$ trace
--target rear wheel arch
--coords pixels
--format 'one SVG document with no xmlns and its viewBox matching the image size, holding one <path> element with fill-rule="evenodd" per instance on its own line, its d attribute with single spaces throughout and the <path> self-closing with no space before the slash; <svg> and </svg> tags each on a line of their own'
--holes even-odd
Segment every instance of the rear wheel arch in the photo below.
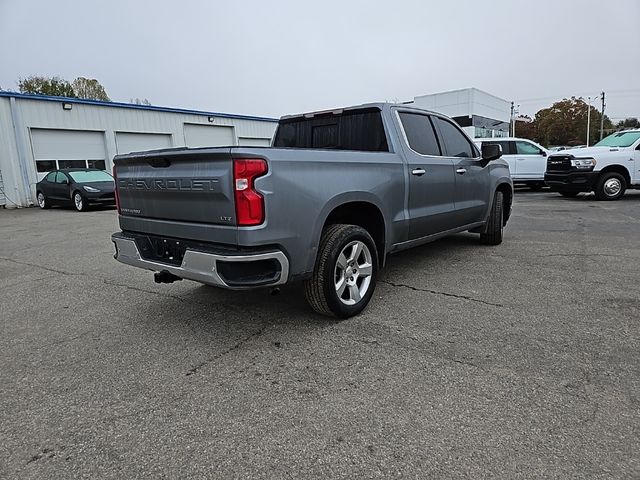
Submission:
<svg viewBox="0 0 640 480">
<path fill-rule="evenodd" d="M 356 225 L 366 230 L 372 238 L 376 246 L 378 261 L 380 268 L 384 265 L 386 253 L 386 224 L 382 212 L 378 206 L 368 201 L 348 201 L 333 208 L 326 217 L 322 227 L 321 232 L 331 225 L 340 224 Z"/>
</svg>

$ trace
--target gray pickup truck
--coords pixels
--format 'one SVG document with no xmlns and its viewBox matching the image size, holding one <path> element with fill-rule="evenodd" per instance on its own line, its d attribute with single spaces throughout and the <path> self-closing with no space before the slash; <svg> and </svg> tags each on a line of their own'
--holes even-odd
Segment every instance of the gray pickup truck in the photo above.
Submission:
<svg viewBox="0 0 640 480">
<path fill-rule="evenodd" d="M 296 281 L 305 281 L 305 295 L 312 308 L 322 314 L 346 318 L 359 314 L 371 299 L 379 271 L 390 254 L 462 231 L 478 232 L 483 243 L 493 245 L 501 244 L 503 227 L 510 216 L 513 193 L 509 170 L 498 145 L 484 145 L 481 152 L 454 122 L 443 115 L 401 105 L 382 103 L 283 117 L 280 121 L 271 147 L 176 148 L 115 156 L 114 164 L 120 231 L 112 236 L 117 261 L 156 272 L 155 279 L 159 284 L 185 279 L 230 289 L 273 287 Z"/>
</svg>

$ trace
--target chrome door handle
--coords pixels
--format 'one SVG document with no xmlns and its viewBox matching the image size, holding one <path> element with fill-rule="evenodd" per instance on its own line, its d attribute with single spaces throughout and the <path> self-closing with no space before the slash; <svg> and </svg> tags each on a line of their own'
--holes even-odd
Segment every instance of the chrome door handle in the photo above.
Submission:
<svg viewBox="0 0 640 480">
<path fill-rule="evenodd" d="M 467 172 L 468 171 L 464 168 L 458 168 L 456 171 L 457 174 L 461 174 L 461 175 Z"/>
<path fill-rule="evenodd" d="M 414 175 L 419 176 L 421 176 L 425 174 L 427 172 L 422 168 L 414 168 L 411 173 Z"/>
</svg>

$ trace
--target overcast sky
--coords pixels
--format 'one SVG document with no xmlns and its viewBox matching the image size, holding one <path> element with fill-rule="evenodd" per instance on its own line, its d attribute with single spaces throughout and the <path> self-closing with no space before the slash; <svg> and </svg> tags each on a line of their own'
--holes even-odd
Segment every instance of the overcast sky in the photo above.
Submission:
<svg viewBox="0 0 640 480">
<path fill-rule="evenodd" d="M 16 78 L 33 74 L 56 75 L 72 80 L 79 75 L 100 80 L 112 100 L 128 102 L 132 97 L 148 98 L 153 104 L 223 112 L 272 116 L 381 100 L 412 100 L 414 96 L 473 86 L 521 104 L 520 113 L 532 114 L 562 97 L 595 95 L 607 91 L 607 113 L 612 117 L 640 116 L 640 1 L 636 0 L 465 0 L 313 1 L 121 0 L 0 0 L 0 88 L 17 90 Z"/>
</svg>

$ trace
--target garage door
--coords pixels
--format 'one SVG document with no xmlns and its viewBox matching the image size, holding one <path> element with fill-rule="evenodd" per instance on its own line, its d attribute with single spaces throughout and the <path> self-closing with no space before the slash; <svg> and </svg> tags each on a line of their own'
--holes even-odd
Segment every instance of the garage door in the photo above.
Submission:
<svg viewBox="0 0 640 480">
<path fill-rule="evenodd" d="M 234 128 L 225 126 L 216 126 L 189 124 L 184 124 L 184 129 L 185 143 L 187 147 L 229 146 L 236 145 L 235 138 Z"/>
<path fill-rule="evenodd" d="M 172 148 L 172 143 L 171 134 L 142 133 L 116 132 L 116 148 L 118 154 L 125 154 L 127 153 L 168 148 Z"/>
<path fill-rule="evenodd" d="M 249 146 L 266 147 L 270 146 L 271 140 L 267 138 L 259 138 L 239 137 L 238 142 L 240 146 Z"/>
<path fill-rule="evenodd" d="M 39 179 L 43 178 L 46 172 L 59 168 L 84 168 L 88 167 L 106 169 L 106 154 L 104 133 L 92 131 L 45 129 L 30 129 L 33 154 Z"/>
</svg>

